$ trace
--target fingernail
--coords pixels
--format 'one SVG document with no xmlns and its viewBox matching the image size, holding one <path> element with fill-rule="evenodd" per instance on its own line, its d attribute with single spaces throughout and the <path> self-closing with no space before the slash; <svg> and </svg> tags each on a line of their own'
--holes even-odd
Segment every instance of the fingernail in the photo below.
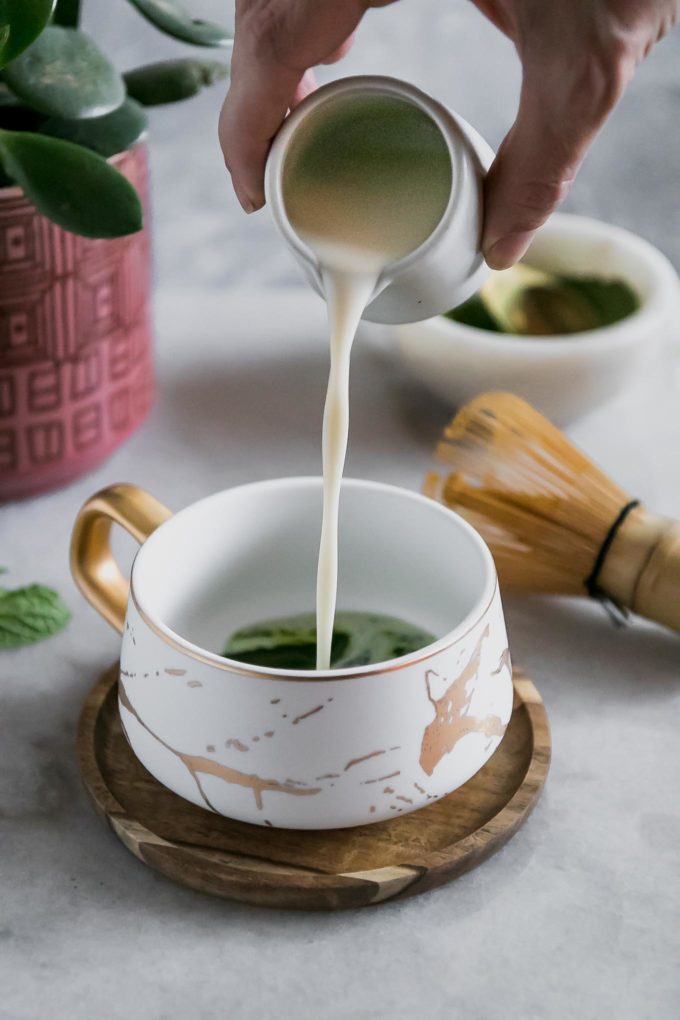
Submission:
<svg viewBox="0 0 680 1020">
<path fill-rule="evenodd" d="M 491 269 L 500 270 L 508 268 L 520 259 L 525 253 L 533 236 L 533 232 L 520 232 L 507 235 L 494 242 L 485 252 L 485 257 L 487 264 Z"/>
<path fill-rule="evenodd" d="M 250 199 L 244 197 L 241 202 L 242 207 L 247 214 L 250 214 L 254 212 L 256 208 L 254 204 Z"/>
</svg>

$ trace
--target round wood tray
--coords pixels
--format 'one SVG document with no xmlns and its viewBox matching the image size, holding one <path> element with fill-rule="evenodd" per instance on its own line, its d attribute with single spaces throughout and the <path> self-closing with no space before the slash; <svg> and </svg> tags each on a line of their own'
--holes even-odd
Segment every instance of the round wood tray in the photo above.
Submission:
<svg viewBox="0 0 680 1020">
<path fill-rule="evenodd" d="M 150 867 L 193 889 L 260 906 L 303 909 L 335 909 L 357 907 L 424 892 L 454 879 L 494 853 L 516 832 L 537 802 L 549 768 L 551 743 L 547 716 L 540 695 L 530 680 L 514 670 L 514 705 L 510 723 L 498 750 L 482 769 L 461 788 L 437 802 L 411 814 L 362 827 L 327 831 L 302 831 L 264 828 L 224 818 L 187 802 L 158 783 L 135 758 L 123 734 L 118 713 L 116 693 L 118 663 L 103 674 L 86 698 L 79 721 L 78 746 L 81 775 L 97 812 L 129 850 Z"/>
</svg>

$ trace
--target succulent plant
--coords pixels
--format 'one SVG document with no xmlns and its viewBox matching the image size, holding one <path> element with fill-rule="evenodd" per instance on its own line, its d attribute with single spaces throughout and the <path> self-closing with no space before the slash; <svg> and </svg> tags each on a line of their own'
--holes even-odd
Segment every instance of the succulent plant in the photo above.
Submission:
<svg viewBox="0 0 680 1020">
<path fill-rule="evenodd" d="M 106 160 L 137 142 L 147 129 L 146 107 L 187 99 L 229 73 L 227 64 L 190 57 L 154 63 L 120 74 L 80 25 L 80 0 L 0 0 L 0 187 L 17 183 L 42 214 L 68 231 L 90 237 L 111 238 L 135 232 L 142 227 L 142 207 L 134 187 Z M 127 0 L 137 11 L 160 31 L 180 41 L 202 47 L 229 47 L 232 41 L 229 31 L 215 24 L 191 17 L 175 0 Z"/>
</svg>

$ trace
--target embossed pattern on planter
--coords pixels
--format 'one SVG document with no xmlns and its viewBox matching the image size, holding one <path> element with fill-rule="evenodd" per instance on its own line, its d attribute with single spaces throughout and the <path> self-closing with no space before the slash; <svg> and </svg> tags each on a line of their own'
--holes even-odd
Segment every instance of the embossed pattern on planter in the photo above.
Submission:
<svg viewBox="0 0 680 1020">
<path fill-rule="evenodd" d="M 152 399 L 153 381 L 149 296 L 150 276 L 149 228 L 128 237 L 110 240 L 93 240 L 70 234 L 44 218 L 17 188 L 0 189 L 0 498 L 11 498 L 53 487 L 79 475 L 112 452 L 144 420 Z M 134 183 L 148 212 L 146 147 L 140 144 L 111 161 Z"/>
</svg>

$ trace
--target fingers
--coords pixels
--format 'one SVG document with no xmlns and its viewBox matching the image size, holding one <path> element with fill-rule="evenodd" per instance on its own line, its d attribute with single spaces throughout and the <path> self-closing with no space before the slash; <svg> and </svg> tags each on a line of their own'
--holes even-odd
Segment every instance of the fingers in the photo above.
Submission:
<svg viewBox="0 0 680 1020">
<path fill-rule="evenodd" d="M 293 109 L 309 95 L 316 90 L 317 86 L 316 78 L 312 70 L 307 70 L 297 86 L 290 104 L 290 109 Z"/>
<path fill-rule="evenodd" d="M 489 20 L 501 31 L 508 36 L 512 35 L 513 24 L 511 14 L 511 10 L 506 5 L 500 4 L 495 0 L 473 0 L 475 5 L 485 16 Z"/>
<path fill-rule="evenodd" d="M 264 205 L 264 169 L 271 142 L 289 111 L 317 86 L 308 69 L 320 63 L 339 59 L 350 45 L 353 33 L 370 3 L 360 0 L 258 0 L 241 0 L 237 3 L 235 39 L 231 69 L 231 85 L 220 115 L 219 136 L 226 165 L 230 172 L 238 199 L 245 210 L 251 212 Z"/>
<path fill-rule="evenodd" d="M 334 51 L 321 61 L 321 63 L 328 65 L 335 63 L 344 57 L 350 49 L 354 40 L 354 32 L 352 32 L 350 36 Z"/>
<path fill-rule="evenodd" d="M 565 64 L 557 59 L 550 65 L 526 66 L 517 119 L 501 146 L 486 180 L 483 249 L 488 265 L 494 269 L 504 269 L 515 263 L 526 251 L 534 232 L 566 197 L 594 136 L 617 101 L 633 72 L 634 63 L 625 52 L 598 52 L 594 50 L 588 57 Z"/>
<path fill-rule="evenodd" d="M 581 139 L 573 133 L 568 142 L 560 130 L 562 125 L 553 123 L 549 107 L 545 108 L 525 86 L 522 93 L 517 119 L 500 148 L 485 182 L 485 215 L 483 249 L 488 265 L 494 269 L 503 269 L 515 263 L 524 253 L 536 228 L 542 224 L 554 208 L 566 197 L 583 155 Z"/>
<path fill-rule="evenodd" d="M 287 68 L 273 61 L 256 62 L 248 53 L 248 49 L 235 44 L 231 72 L 231 85 L 220 115 L 219 137 L 226 165 L 231 174 L 234 188 L 239 201 L 246 212 L 252 212 L 264 205 L 264 167 L 271 142 L 291 106 L 302 98 L 309 80 L 303 84 L 304 72 Z"/>
</svg>

